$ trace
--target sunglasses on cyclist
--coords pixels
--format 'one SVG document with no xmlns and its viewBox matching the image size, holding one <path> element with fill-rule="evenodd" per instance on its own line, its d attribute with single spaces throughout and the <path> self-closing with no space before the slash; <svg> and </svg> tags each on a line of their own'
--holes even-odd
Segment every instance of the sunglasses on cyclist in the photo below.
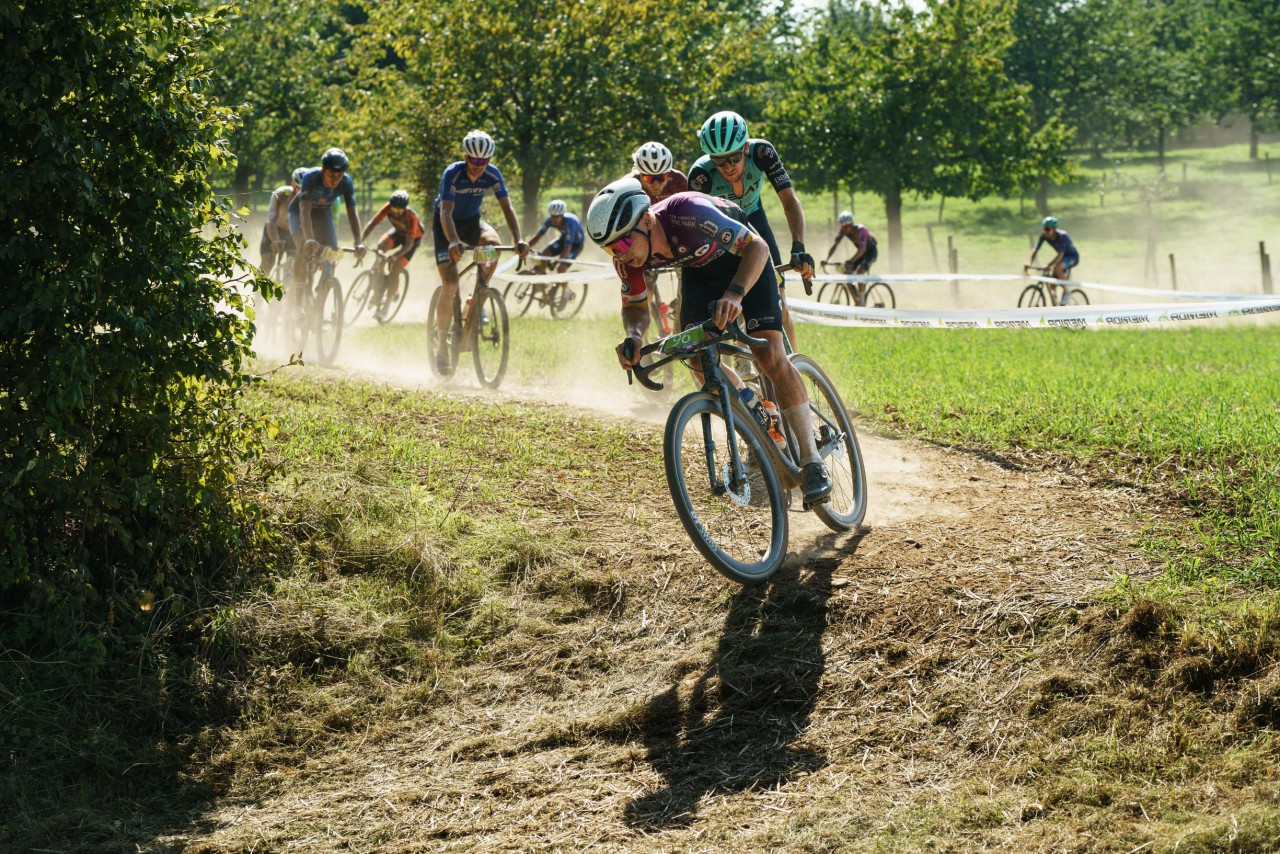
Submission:
<svg viewBox="0 0 1280 854">
<path fill-rule="evenodd" d="M 643 174 L 639 176 L 642 182 L 651 184 L 660 182 L 664 180 L 666 176 L 664 175 L 659 175 Z"/>
<path fill-rule="evenodd" d="M 745 155 L 745 149 L 728 155 L 720 156 L 711 156 L 711 162 L 717 167 L 721 167 L 733 165 L 737 163 L 743 159 Z"/>
<path fill-rule="evenodd" d="M 489 158 L 478 158 L 467 156 L 466 161 L 469 165 L 476 166 L 486 166 L 489 162 Z"/>
<path fill-rule="evenodd" d="M 623 256 L 631 249 L 635 239 L 635 231 L 634 230 L 626 235 L 602 247 L 607 254 L 615 258 Z"/>
</svg>

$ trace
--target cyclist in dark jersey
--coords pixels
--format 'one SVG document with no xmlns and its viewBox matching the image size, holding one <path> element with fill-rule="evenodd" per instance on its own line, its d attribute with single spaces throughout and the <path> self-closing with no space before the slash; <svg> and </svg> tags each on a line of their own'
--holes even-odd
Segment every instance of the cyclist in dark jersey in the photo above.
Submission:
<svg viewBox="0 0 1280 854">
<path fill-rule="evenodd" d="M 438 371 L 444 376 L 451 372 L 447 340 L 453 313 L 453 302 L 458 284 L 458 263 L 466 246 L 499 245 L 498 233 L 481 218 L 481 206 L 485 193 L 492 189 L 502 210 L 520 259 L 528 253 L 528 246 L 523 242 L 518 221 L 511 205 L 501 172 L 489 162 L 496 150 L 496 144 L 489 134 L 473 129 L 464 138 L 461 145 L 466 159 L 449 164 L 444 171 L 439 192 L 433 206 L 433 236 L 436 259 L 442 285 L 436 320 L 440 346 L 435 358 Z M 487 282 L 497 264 L 491 262 L 480 265 L 477 274 L 477 287 Z"/>
<path fill-rule="evenodd" d="M 566 202 L 557 199 L 548 203 L 548 215 L 540 228 L 530 239 L 528 246 L 532 249 L 549 229 L 555 228 L 561 235 L 547 247 L 546 254 L 569 261 L 575 258 L 581 253 L 585 240 L 585 234 L 581 222 L 577 216 L 568 212 Z M 557 265 L 558 271 L 563 272 L 569 268 L 568 262 Z"/>
<path fill-rule="evenodd" d="M 273 191 L 267 212 L 267 220 L 260 243 L 261 261 L 260 270 L 272 272 L 278 255 L 295 253 L 295 245 L 287 226 L 287 207 L 297 189 L 293 184 L 285 184 Z"/>
<path fill-rule="evenodd" d="M 843 210 L 837 217 L 838 230 L 832 246 L 825 261 L 830 261 L 842 239 L 847 238 L 854 245 L 855 255 L 844 262 L 845 272 L 853 274 L 867 274 L 878 256 L 877 241 L 866 226 L 855 222 L 853 212 Z"/>
<path fill-rule="evenodd" d="M 705 154 L 690 167 L 688 180 L 690 189 L 726 199 L 739 205 L 747 214 L 747 220 L 766 241 L 775 265 L 782 264 L 782 257 L 761 201 L 761 192 L 766 179 L 772 185 L 782 204 L 792 238 L 789 261 L 805 281 L 807 293 L 813 274 L 814 262 L 804 245 L 806 223 L 802 207 L 775 147 L 766 140 L 749 138 L 746 120 L 735 112 L 725 111 L 714 114 L 705 121 L 697 136 Z M 795 330 L 786 307 L 784 284 L 781 280 L 784 324 L 792 346 L 796 344 Z"/>
<path fill-rule="evenodd" d="M 322 246 L 337 248 L 338 240 L 332 210 L 333 201 L 339 196 L 344 199 L 357 259 L 362 258 L 366 250 L 361 240 L 362 231 L 357 210 L 353 179 L 347 172 L 349 161 L 344 152 L 332 147 L 323 155 L 320 167 L 307 169 L 298 176 L 300 186 L 289 205 L 288 212 L 290 230 L 296 244 L 303 248 L 296 256 L 294 266 L 294 282 L 300 285 L 306 279 L 306 258 L 318 252 Z"/>
<path fill-rule="evenodd" d="M 1048 242 L 1057 253 L 1056 257 L 1046 267 L 1054 277 L 1063 280 L 1070 279 L 1071 271 L 1079 262 L 1079 254 L 1068 233 L 1058 228 L 1059 222 L 1057 218 L 1051 216 L 1044 219 L 1042 225 L 1042 233 L 1029 259 L 1028 266 L 1034 266 L 1036 256 L 1044 243 Z"/>
<path fill-rule="evenodd" d="M 715 301 L 714 320 L 720 328 L 743 316 L 748 333 L 767 340 L 767 347 L 755 353 L 760 368 L 776 387 L 780 409 L 800 443 L 805 505 L 826 501 L 832 486 L 816 447 L 805 385 L 784 351 L 777 277 L 766 246 L 747 223 L 745 213 L 735 205 L 694 192 L 679 193 L 653 205 L 638 180 L 627 176 L 608 185 L 595 197 L 588 213 L 588 233 L 614 259 L 615 269 L 622 281 L 622 316 L 627 339 L 615 349 L 624 369 L 636 365 L 649 323 L 645 270 L 679 268 L 681 275 L 681 326 L 687 328 L 711 318 L 710 302 Z M 632 344 L 632 357 L 625 355 L 628 340 Z"/>
</svg>

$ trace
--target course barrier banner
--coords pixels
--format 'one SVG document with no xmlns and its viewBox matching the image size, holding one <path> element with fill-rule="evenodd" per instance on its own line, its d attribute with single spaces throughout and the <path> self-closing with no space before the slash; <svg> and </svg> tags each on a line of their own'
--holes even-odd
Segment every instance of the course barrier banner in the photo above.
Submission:
<svg viewBox="0 0 1280 854">
<path fill-rule="evenodd" d="M 991 309 L 942 311 L 865 308 L 832 305 L 805 300 L 788 298 L 787 302 L 793 316 L 798 320 L 817 324 L 870 327 L 980 329 L 1021 328 L 1117 328 L 1258 315 L 1280 311 L 1280 297 L 1254 298 L 1244 299 L 1228 298 L 1215 303 L 1139 305 L 1067 306 L 1012 309 Z"/>
<path fill-rule="evenodd" d="M 1070 280 L 1066 281 L 1044 276 L 944 274 L 911 274 L 851 275 L 815 275 L 812 281 L 819 284 L 828 283 L 844 283 L 849 284 L 883 282 L 891 284 L 901 283 L 1001 282 L 1026 284 L 1041 282 L 1121 294 L 1126 294 L 1157 298 L 1215 301 L 1250 300 L 1261 298 L 1257 295 L 1226 294 L 1146 288 Z M 801 283 L 800 277 L 793 273 L 785 273 L 789 285 Z"/>
<path fill-rule="evenodd" d="M 491 280 L 500 281 L 535 283 L 558 283 L 562 282 L 579 283 L 587 283 L 601 281 L 611 278 L 617 278 L 611 270 L 606 271 L 596 270 L 573 270 L 561 273 L 531 274 L 510 270 L 497 270 Z"/>
</svg>

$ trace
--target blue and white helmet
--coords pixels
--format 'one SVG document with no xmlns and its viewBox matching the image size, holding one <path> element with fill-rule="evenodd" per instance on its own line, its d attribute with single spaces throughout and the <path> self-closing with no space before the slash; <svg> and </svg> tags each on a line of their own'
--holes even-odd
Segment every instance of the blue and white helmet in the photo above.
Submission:
<svg viewBox="0 0 1280 854">
<path fill-rule="evenodd" d="M 469 157 L 483 159 L 491 159 L 496 150 L 496 144 L 490 135 L 480 130 L 472 130 L 464 138 L 462 142 L 462 148 L 465 155 Z"/>
<path fill-rule="evenodd" d="M 638 173 L 644 175 L 661 175 L 671 170 L 674 162 L 672 152 L 660 142 L 652 141 L 641 145 L 633 154 L 633 163 Z"/>
<path fill-rule="evenodd" d="M 562 200 L 557 199 L 551 201 L 548 205 L 547 210 L 548 216 L 562 216 L 566 213 L 567 207 L 566 203 Z"/>
<path fill-rule="evenodd" d="M 854 214 L 850 211 L 846 210 L 839 213 L 837 219 L 838 224 L 843 225 L 851 225 L 855 223 Z"/>
<path fill-rule="evenodd" d="M 633 177 L 625 177 L 606 185 L 593 199 L 587 214 L 587 230 L 594 242 L 602 246 L 612 243 L 632 231 L 650 206 L 650 199 L 639 181 Z"/>
<path fill-rule="evenodd" d="M 732 153 L 740 149 L 746 144 L 748 137 L 748 128 L 745 119 L 734 111 L 722 111 L 713 115 L 706 120 L 699 131 L 698 138 L 703 151 L 712 156 L 721 156 Z"/>
</svg>

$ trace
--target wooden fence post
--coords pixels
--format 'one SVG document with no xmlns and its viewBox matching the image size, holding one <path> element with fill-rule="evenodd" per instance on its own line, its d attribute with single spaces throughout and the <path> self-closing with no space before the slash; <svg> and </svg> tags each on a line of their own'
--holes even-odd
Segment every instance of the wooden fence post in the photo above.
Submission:
<svg viewBox="0 0 1280 854">
<path fill-rule="evenodd" d="M 1173 253 L 1169 253 L 1169 260 L 1171 272 L 1172 289 L 1177 291 L 1178 287 L 1175 258 Z"/>
<path fill-rule="evenodd" d="M 1272 273 L 1269 255 L 1267 254 L 1264 241 L 1259 242 L 1263 292 L 1269 295 L 1274 293 L 1273 288 Z"/>
<path fill-rule="evenodd" d="M 934 267 L 936 272 L 940 272 L 941 269 L 939 263 L 938 255 L 933 233 L 934 223 L 927 223 L 926 227 L 931 253 Z"/>
</svg>

